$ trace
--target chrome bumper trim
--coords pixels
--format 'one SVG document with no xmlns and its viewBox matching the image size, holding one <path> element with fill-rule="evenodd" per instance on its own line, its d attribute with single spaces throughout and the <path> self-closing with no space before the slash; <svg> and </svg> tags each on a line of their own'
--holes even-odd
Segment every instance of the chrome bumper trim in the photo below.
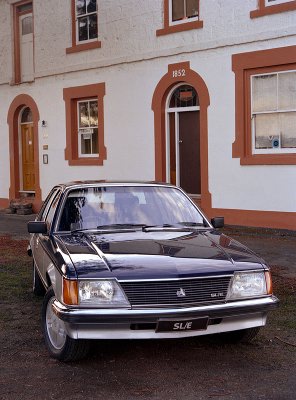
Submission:
<svg viewBox="0 0 296 400">
<path fill-rule="evenodd" d="M 274 296 L 271 296 L 262 298 L 249 300 L 243 300 L 219 304 L 199 306 L 199 307 L 163 309 L 106 309 L 90 308 L 86 309 L 78 308 L 71 308 L 64 305 L 56 299 L 53 304 L 53 310 L 60 319 L 66 322 L 74 324 L 87 324 L 92 323 L 100 325 L 106 323 L 126 323 L 149 322 L 155 322 L 159 318 L 189 318 L 207 316 L 210 318 L 222 318 L 240 315 L 246 315 L 256 313 L 265 313 L 270 310 L 274 309 L 278 306 L 279 300 Z"/>
</svg>

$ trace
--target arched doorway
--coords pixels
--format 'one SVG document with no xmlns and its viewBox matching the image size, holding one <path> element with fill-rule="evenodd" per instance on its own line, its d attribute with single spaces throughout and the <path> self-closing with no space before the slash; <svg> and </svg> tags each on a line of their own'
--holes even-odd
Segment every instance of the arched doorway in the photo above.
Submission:
<svg viewBox="0 0 296 400">
<path fill-rule="evenodd" d="M 41 192 L 39 178 L 39 157 L 38 134 L 39 111 L 35 102 L 29 95 L 22 94 L 16 97 L 11 104 L 9 108 L 7 120 L 9 127 L 10 163 L 10 179 L 9 200 L 19 198 L 23 192 L 31 194 L 34 210 L 36 211 L 41 207 Z"/>
<path fill-rule="evenodd" d="M 152 104 L 152 108 L 154 115 L 155 157 L 155 180 L 164 182 L 168 181 L 173 183 L 173 169 L 170 161 L 175 158 L 177 163 L 183 150 L 179 148 L 184 143 L 176 143 L 177 140 L 184 140 L 184 136 L 188 131 L 187 127 L 198 127 L 199 130 L 192 133 L 189 143 L 194 143 L 196 153 L 192 154 L 191 158 L 195 164 L 186 165 L 186 150 L 181 156 L 181 165 L 179 165 L 179 172 L 176 164 L 176 184 L 183 185 L 185 190 L 191 194 L 198 195 L 199 193 L 191 193 L 200 191 L 200 198 L 199 202 L 202 208 L 206 213 L 210 214 L 212 205 L 209 189 L 208 158 L 208 132 L 207 111 L 210 101 L 208 90 L 206 85 L 201 76 L 191 69 L 189 61 L 180 63 L 168 65 L 168 72 L 161 78 L 156 87 L 153 95 Z M 170 107 L 173 95 L 178 88 L 184 89 L 184 94 L 179 93 L 179 96 L 183 96 L 181 103 L 170 112 Z M 191 112 L 189 107 L 183 107 L 185 98 L 189 100 L 192 95 L 192 101 L 195 94 L 196 94 L 195 100 L 190 107 L 192 107 Z M 191 182 L 187 183 L 182 183 L 184 170 L 187 174 Z M 179 156 L 170 153 L 174 151 L 171 147 L 170 143 L 176 141 L 175 152 L 179 151 Z M 198 177 L 195 178 L 191 173 L 191 168 Z M 173 117 L 168 114 L 173 113 L 178 114 Z M 180 137 L 180 117 L 181 119 L 181 139 Z M 200 176 L 200 184 L 196 182 Z M 179 173 L 179 182 L 177 179 L 177 173 Z M 175 131 L 175 137 L 171 131 L 171 130 Z M 176 128 L 179 132 L 176 136 Z M 195 182 L 195 186 L 190 185 Z"/>
<path fill-rule="evenodd" d="M 166 167 L 167 181 L 181 187 L 189 194 L 196 197 L 200 197 L 201 193 L 200 153 L 200 130 L 199 99 L 196 91 L 192 86 L 181 83 L 174 87 L 170 92 L 167 99 L 166 110 L 166 153 L 167 163 Z"/>
</svg>

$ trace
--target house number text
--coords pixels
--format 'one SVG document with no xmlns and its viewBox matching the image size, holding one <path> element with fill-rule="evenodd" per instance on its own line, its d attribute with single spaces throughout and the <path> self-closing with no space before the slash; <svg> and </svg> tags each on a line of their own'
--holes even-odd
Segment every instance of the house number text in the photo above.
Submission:
<svg viewBox="0 0 296 400">
<path fill-rule="evenodd" d="M 179 69 L 177 70 L 173 70 L 172 73 L 173 78 L 180 77 L 185 77 L 186 75 L 186 70 L 184 69 Z"/>
</svg>

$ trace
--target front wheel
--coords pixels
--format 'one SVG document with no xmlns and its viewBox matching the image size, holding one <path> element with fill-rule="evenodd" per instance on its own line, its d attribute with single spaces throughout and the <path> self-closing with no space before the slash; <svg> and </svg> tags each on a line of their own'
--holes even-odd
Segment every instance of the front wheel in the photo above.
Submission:
<svg viewBox="0 0 296 400">
<path fill-rule="evenodd" d="M 42 328 L 46 346 L 52 358 L 54 358 L 64 362 L 75 361 L 83 358 L 88 354 L 89 348 L 89 342 L 85 340 L 71 339 L 66 332 L 64 322 L 57 317 L 53 310 L 52 306 L 55 299 L 55 295 L 51 286 L 45 295 L 42 308 Z"/>
</svg>

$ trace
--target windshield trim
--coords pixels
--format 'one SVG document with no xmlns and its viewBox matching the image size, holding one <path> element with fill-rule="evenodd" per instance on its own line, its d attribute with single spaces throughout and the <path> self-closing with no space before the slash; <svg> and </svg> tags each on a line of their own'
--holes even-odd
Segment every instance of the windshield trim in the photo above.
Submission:
<svg viewBox="0 0 296 400">
<path fill-rule="evenodd" d="M 198 212 L 202 216 L 205 226 L 193 227 L 193 230 L 200 229 L 209 228 L 213 228 L 213 227 L 203 212 L 197 205 L 182 188 L 169 183 L 165 184 L 157 183 L 140 183 L 142 182 L 134 183 L 107 183 L 103 182 L 98 184 L 90 183 L 82 184 L 77 183 L 65 188 L 64 192 L 61 195 L 59 202 L 58 213 L 55 217 L 54 226 L 52 226 L 52 233 L 62 233 L 71 232 L 71 230 L 65 231 L 57 230 L 58 225 L 59 226 L 62 213 L 64 206 L 70 192 L 74 190 L 80 189 L 91 188 L 114 187 L 132 187 L 144 187 L 167 188 L 171 188 L 180 191 L 188 200 Z M 190 226 L 185 228 L 191 228 Z M 98 230 L 95 227 L 94 230 Z"/>
</svg>

